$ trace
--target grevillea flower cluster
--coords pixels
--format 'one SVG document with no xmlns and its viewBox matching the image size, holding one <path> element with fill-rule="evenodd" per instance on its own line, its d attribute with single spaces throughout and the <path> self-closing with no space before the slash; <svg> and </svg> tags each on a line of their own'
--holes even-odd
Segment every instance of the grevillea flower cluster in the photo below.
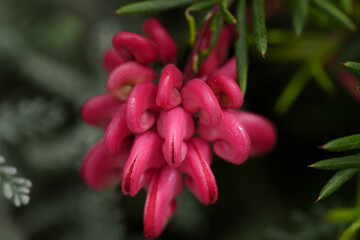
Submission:
<svg viewBox="0 0 360 240">
<path fill-rule="evenodd" d="M 103 189 L 121 184 L 122 192 L 126 195 L 135 196 L 143 187 L 147 192 L 144 213 L 144 234 L 148 239 L 159 236 L 176 208 L 175 198 L 183 191 L 184 185 L 204 204 L 216 203 L 218 196 L 218 190 L 215 177 L 210 167 L 212 156 L 210 142 L 216 155 L 225 160 L 234 164 L 241 164 L 251 155 L 261 154 L 271 149 L 276 141 L 276 133 L 270 121 L 256 114 L 237 110 L 243 104 L 243 95 L 235 80 L 236 76 L 235 59 L 226 60 L 232 34 L 228 26 L 223 28 L 216 46 L 200 67 L 195 79 L 189 74 L 184 74 L 174 65 L 177 54 L 177 47 L 174 41 L 158 20 L 149 18 L 142 27 L 147 37 L 135 33 L 121 32 L 113 37 L 113 49 L 106 52 L 103 59 L 105 68 L 109 73 L 106 85 L 107 93 L 93 97 L 84 104 L 81 114 L 86 123 L 106 129 L 105 136 L 85 155 L 81 168 L 82 177 L 89 186 L 95 189 Z M 201 49 L 209 48 L 210 34 L 208 30 L 198 45 Z M 159 60 L 165 65 L 159 76 L 149 64 Z"/>
</svg>

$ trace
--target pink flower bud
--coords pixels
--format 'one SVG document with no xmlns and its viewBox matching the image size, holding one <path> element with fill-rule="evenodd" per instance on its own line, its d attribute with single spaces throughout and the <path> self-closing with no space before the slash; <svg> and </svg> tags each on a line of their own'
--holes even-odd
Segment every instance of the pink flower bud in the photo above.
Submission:
<svg viewBox="0 0 360 240">
<path fill-rule="evenodd" d="M 236 62 L 236 61 L 235 57 L 232 57 L 231 59 L 226 62 L 223 66 L 216 71 L 219 72 L 223 73 L 227 75 L 235 80 L 237 79 Z"/>
<path fill-rule="evenodd" d="M 124 102 L 117 99 L 108 94 L 100 94 L 88 100 L 82 107 L 81 112 L 81 116 L 84 121 L 89 124 L 93 126 L 102 128 L 106 128 L 109 123 L 118 110 Z"/>
<path fill-rule="evenodd" d="M 149 39 L 145 37 L 135 33 L 127 32 L 120 32 L 114 36 L 112 42 L 113 46 L 120 56 L 122 56 L 124 50 L 128 51 L 135 57 L 136 61 L 142 64 L 147 64 L 156 61 L 159 57 L 159 53 L 157 48 L 155 44 Z"/>
<path fill-rule="evenodd" d="M 139 133 L 144 132 L 151 128 L 154 124 L 156 119 L 155 114 L 153 111 L 157 111 L 159 109 L 155 102 L 157 91 L 157 85 L 153 83 L 147 82 L 143 82 L 136 85 L 130 95 L 127 104 L 126 116 L 127 124 L 129 128 L 132 132 Z"/>
<path fill-rule="evenodd" d="M 236 115 L 232 112 L 223 109 L 223 120 L 219 126 L 212 127 L 199 123 L 198 130 L 199 134 L 204 140 L 209 141 L 214 141 L 213 147 L 214 151 L 217 155 L 225 160 L 230 162 L 234 164 L 240 164 L 244 162 L 248 157 L 250 153 L 251 147 L 250 139 L 245 129 L 238 119 Z"/>
<path fill-rule="evenodd" d="M 90 187 L 99 190 L 107 188 L 112 187 L 120 183 L 122 176 L 123 168 L 126 161 L 129 155 L 130 150 L 131 141 L 127 141 L 120 152 L 118 156 L 112 156 L 108 154 L 104 145 L 103 140 L 101 140 L 96 144 L 94 145 L 86 155 L 83 160 L 81 166 L 81 175 L 86 184 Z"/>
<path fill-rule="evenodd" d="M 189 113 L 194 113 L 199 112 L 199 119 L 202 124 L 206 125 L 215 126 L 220 124 L 222 120 L 223 116 L 221 108 L 217 99 L 213 92 L 210 88 L 206 83 L 199 79 L 193 79 L 187 83 L 181 90 L 182 104 L 185 110 L 191 112 Z"/>
<path fill-rule="evenodd" d="M 132 135 L 132 133 L 129 129 L 127 125 L 126 118 L 126 105 L 123 105 L 113 118 L 106 130 L 106 132 L 104 138 L 105 145 L 107 149 L 110 154 L 114 155 L 118 154 L 122 147 L 123 142 L 130 136 Z"/>
<path fill-rule="evenodd" d="M 251 155 L 254 156 L 258 155 L 263 154 L 271 150 L 274 146 L 276 142 L 277 137 L 275 128 L 273 124 L 267 119 L 257 114 L 241 111 L 233 111 L 233 112 L 244 127 L 250 138 L 251 142 Z"/>
<path fill-rule="evenodd" d="M 172 109 L 168 111 L 162 111 L 157 121 L 157 126 L 158 132 L 161 137 L 165 138 L 165 142 L 163 145 L 163 152 L 166 160 L 169 166 L 175 168 L 179 166 L 182 162 L 186 155 L 187 151 L 187 147 L 183 140 L 189 140 L 194 133 L 194 122 L 190 114 L 180 107 Z"/>
<path fill-rule="evenodd" d="M 241 107 L 243 102 L 243 96 L 241 91 L 235 80 L 225 74 L 219 72 L 215 72 L 217 73 L 210 74 L 208 78 L 207 82 L 206 82 L 213 91 L 215 95 L 219 96 L 219 101 L 222 106 L 226 108 L 232 108 L 236 109 Z"/>
<path fill-rule="evenodd" d="M 153 168 L 158 168 L 166 164 L 164 159 L 161 148 L 163 141 L 159 135 L 154 132 L 148 131 L 141 134 L 137 134 L 135 139 L 133 145 L 130 155 L 124 167 L 122 179 L 122 190 L 125 195 L 130 193 L 131 197 L 132 196 L 136 195 L 141 188 L 144 187 L 148 180 L 146 175 L 147 171 Z"/>
<path fill-rule="evenodd" d="M 180 89 L 183 83 L 183 77 L 181 71 L 177 67 L 172 64 L 169 64 L 163 68 L 161 73 L 158 87 L 158 91 L 156 100 L 156 104 L 160 107 L 167 109 L 170 109 L 178 106 L 181 102 L 181 97 L 180 93 L 178 89 Z"/>
<path fill-rule="evenodd" d="M 126 62 L 113 70 L 110 75 L 107 81 L 106 87 L 110 94 L 117 98 L 122 100 L 126 100 L 130 94 L 133 88 L 137 83 L 144 82 L 154 82 L 156 75 L 155 71 L 151 68 L 140 64 L 136 62 Z"/>
<path fill-rule="evenodd" d="M 218 191 L 216 181 L 214 176 L 210 168 L 211 160 L 211 152 L 209 144 L 203 140 L 198 138 L 193 138 L 187 142 L 188 152 L 185 159 L 178 169 L 187 174 L 186 180 L 185 178 L 186 185 L 190 190 L 202 203 L 206 204 L 215 203 L 217 200 L 218 195 Z"/>
<path fill-rule="evenodd" d="M 175 198 L 182 192 L 183 188 L 183 180 L 181 174 L 177 170 L 168 168 L 169 167 L 164 167 L 154 172 L 150 182 L 146 199 L 144 211 L 144 234 L 146 238 L 151 239 L 157 237 L 161 234 L 165 227 L 168 221 L 176 210 L 176 203 Z"/>
<path fill-rule="evenodd" d="M 106 71 L 109 73 L 115 69 L 115 68 L 123 63 L 124 63 L 124 59 L 123 61 L 119 55 L 118 55 L 114 49 L 109 49 L 111 50 L 106 51 L 104 55 L 103 56 L 103 65 Z"/>
<path fill-rule="evenodd" d="M 163 64 L 174 63 L 177 55 L 177 48 L 176 44 L 168 32 L 159 21 L 153 18 L 149 18 L 151 19 L 146 20 L 143 25 L 143 30 L 147 36 L 155 42 L 158 48 L 160 54 L 160 58 L 163 63 Z"/>
</svg>

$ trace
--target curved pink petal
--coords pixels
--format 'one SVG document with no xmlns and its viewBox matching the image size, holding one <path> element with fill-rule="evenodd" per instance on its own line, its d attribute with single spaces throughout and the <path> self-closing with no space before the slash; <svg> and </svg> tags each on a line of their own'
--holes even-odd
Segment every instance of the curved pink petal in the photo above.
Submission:
<svg viewBox="0 0 360 240">
<path fill-rule="evenodd" d="M 157 91 L 157 85 L 153 83 L 147 82 L 143 82 L 136 85 L 131 93 L 127 102 L 126 116 L 127 124 L 129 128 L 132 132 L 139 133 L 144 132 L 151 128 L 154 124 L 156 119 L 154 111 L 156 111 L 159 109 L 155 102 Z"/>
<path fill-rule="evenodd" d="M 145 37 L 135 33 L 127 32 L 120 32 L 114 36 L 112 41 L 114 49 L 122 56 L 125 50 L 131 53 L 135 57 L 136 61 L 142 64 L 147 64 L 156 61 L 159 57 L 159 53 L 157 48 L 155 44 L 149 39 Z"/>
<path fill-rule="evenodd" d="M 253 113 L 241 111 L 233 111 L 238 119 L 244 127 L 250 138 L 251 142 L 251 155 L 254 156 L 258 155 L 263 154 L 271 150 L 274 146 L 276 142 L 277 138 L 276 130 L 273 124 L 269 120 L 262 116 Z"/>
<path fill-rule="evenodd" d="M 217 155 L 225 160 L 235 164 L 240 164 L 244 162 L 248 157 L 250 153 L 251 147 L 250 139 L 245 129 L 234 113 L 223 109 L 223 113 L 224 117 L 223 120 L 219 126 L 212 127 L 199 123 L 198 128 L 199 135 L 206 141 L 214 141 L 213 147 L 214 151 Z"/>
<path fill-rule="evenodd" d="M 183 182 L 182 175 L 176 170 L 165 167 L 154 172 L 149 186 L 145 204 L 144 213 L 144 234 L 146 238 L 151 239 L 157 237 L 161 234 L 165 227 L 168 221 L 176 210 L 176 203 L 175 198 L 182 192 L 183 188 Z"/>
<path fill-rule="evenodd" d="M 199 112 L 199 119 L 202 124 L 206 125 L 215 126 L 220 124 L 222 120 L 223 116 L 221 108 L 217 99 L 213 92 L 207 84 L 203 81 L 199 79 L 193 79 L 187 83 L 181 90 L 182 104 L 185 110 L 194 113 Z"/>
<path fill-rule="evenodd" d="M 179 170 L 187 174 L 185 181 L 188 188 L 202 203 L 206 204 L 215 203 L 218 197 L 218 191 L 216 181 L 214 175 L 210 169 L 211 157 L 212 157 L 210 147 L 208 143 L 201 139 L 197 138 L 193 138 L 187 142 L 188 150 L 186 157 L 182 164 L 180 165 Z"/>
<path fill-rule="evenodd" d="M 157 127 L 159 135 L 165 139 L 165 143 L 163 145 L 163 151 L 165 159 L 170 167 L 176 168 L 181 164 L 186 155 L 187 151 L 187 147 L 183 140 L 189 140 L 194 133 L 194 122 L 190 114 L 181 107 L 177 107 L 167 111 L 162 111 L 157 121 Z"/>
<path fill-rule="evenodd" d="M 236 61 L 235 57 L 232 57 L 223 65 L 216 71 L 219 72 L 223 73 L 227 75 L 235 80 L 237 79 L 236 62 Z"/>
<path fill-rule="evenodd" d="M 159 21 L 153 18 L 150 18 L 145 21 L 143 25 L 143 30 L 147 36 L 155 42 L 158 47 L 160 55 L 160 58 L 164 65 L 165 64 L 170 63 L 174 63 L 177 55 L 177 45 L 168 32 Z"/>
<path fill-rule="evenodd" d="M 163 141 L 161 137 L 155 132 L 148 131 L 144 133 L 137 135 L 134 141 L 132 149 L 129 157 L 124 167 L 123 175 L 122 180 L 122 190 L 125 195 L 130 193 L 131 197 L 132 196 L 136 195 L 141 188 L 145 186 L 147 178 L 146 173 L 149 170 L 153 168 L 159 168 L 165 164 L 161 148 Z"/>
<path fill-rule="evenodd" d="M 160 107 L 166 109 L 170 109 L 178 106 L 181 102 L 181 96 L 179 90 L 183 83 L 183 77 L 181 72 L 174 64 L 169 64 L 163 68 L 161 73 L 158 87 L 158 91 L 156 99 L 156 104 Z"/>
<path fill-rule="evenodd" d="M 219 101 L 222 106 L 226 108 L 233 108 L 235 109 L 240 108 L 243 102 L 243 96 L 241 91 L 235 80 L 225 74 L 219 72 L 215 72 L 217 73 L 210 74 L 206 82 L 213 91 L 215 95 L 219 96 Z"/>
<path fill-rule="evenodd" d="M 155 71 L 151 68 L 140 64 L 136 62 L 126 62 L 113 70 L 110 75 L 106 83 L 106 87 L 110 94 L 115 97 L 122 100 L 126 100 L 130 94 L 132 90 L 135 85 L 141 82 L 154 82 L 156 75 Z"/>
<path fill-rule="evenodd" d="M 90 125 L 102 128 L 106 128 L 109 123 L 124 102 L 117 99 L 108 94 L 100 94 L 90 99 L 82 106 L 81 111 L 81 116 L 84 121 Z"/>
<path fill-rule="evenodd" d="M 120 152 L 117 156 L 113 156 L 109 155 L 104 145 L 103 140 L 101 140 L 96 144 L 94 145 L 86 155 L 83 160 L 81 166 L 81 175 L 86 184 L 91 188 L 99 190 L 114 186 L 120 183 L 122 176 L 123 168 L 128 157 L 130 152 L 131 141 L 127 141 Z"/>
<path fill-rule="evenodd" d="M 110 154 L 114 155 L 118 154 L 122 147 L 123 142 L 131 136 L 132 134 L 127 125 L 126 116 L 126 105 L 124 104 L 119 110 L 113 118 L 107 128 L 105 134 L 104 139 L 105 145 L 107 149 Z"/>
<path fill-rule="evenodd" d="M 115 68 L 125 62 L 123 61 L 125 60 L 121 59 L 121 58 L 114 49 L 110 49 L 106 51 L 103 56 L 103 65 L 106 71 L 109 73 L 115 69 Z"/>
</svg>

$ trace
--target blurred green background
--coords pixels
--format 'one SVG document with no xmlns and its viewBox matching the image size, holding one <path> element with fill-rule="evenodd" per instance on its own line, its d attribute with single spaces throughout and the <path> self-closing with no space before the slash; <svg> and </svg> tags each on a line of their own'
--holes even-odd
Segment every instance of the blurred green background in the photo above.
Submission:
<svg viewBox="0 0 360 240">
<path fill-rule="evenodd" d="M 107 76 L 102 67 L 102 53 L 111 47 L 112 36 L 121 31 L 140 32 L 142 21 L 149 17 L 156 17 L 165 25 L 184 53 L 187 49 L 188 30 L 182 9 L 159 13 L 120 16 L 113 13 L 117 8 L 132 1 L 66 0 L 0 0 L 0 155 L 4 156 L 8 165 L 16 166 L 20 175 L 30 179 L 33 183 L 30 205 L 17 208 L 5 198 L 0 197 L 0 240 L 83 240 L 97 240 L 142 239 L 142 214 L 145 197 L 144 191 L 134 198 L 122 195 L 120 188 L 99 192 L 88 189 L 80 178 L 78 169 L 84 154 L 104 133 L 84 124 L 79 117 L 79 108 L 91 96 L 104 92 Z M 304 34 L 297 38 L 291 24 L 292 1 L 285 1 L 277 14 L 267 21 L 269 40 L 269 50 L 264 60 L 251 45 L 248 87 L 244 109 L 264 115 L 272 120 L 278 131 L 278 142 L 275 149 L 268 155 L 250 159 L 242 165 L 234 166 L 216 158 L 212 166 L 219 187 L 219 200 L 215 205 L 203 206 L 187 190 L 179 197 L 177 211 L 160 239 L 242 239 L 309 240 L 334 239 L 343 226 L 326 221 L 326 210 L 338 206 L 352 206 L 355 202 L 356 181 L 352 180 L 330 198 L 314 205 L 317 195 L 332 173 L 310 169 L 306 166 L 319 160 L 337 155 L 318 150 L 318 146 L 332 139 L 360 132 L 360 105 L 339 82 L 339 76 L 344 70 L 339 63 L 351 60 L 360 61 L 360 31 L 351 32 L 315 10 L 311 10 Z M 274 107 L 282 92 L 297 71 L 310 60 L 319 61 L 335 88 L 327 92 L 311 77 L 288 110 L 281 115 Z M 350 15 L 360 27 L 360 12 L 358 8 Z"/>
</svg>

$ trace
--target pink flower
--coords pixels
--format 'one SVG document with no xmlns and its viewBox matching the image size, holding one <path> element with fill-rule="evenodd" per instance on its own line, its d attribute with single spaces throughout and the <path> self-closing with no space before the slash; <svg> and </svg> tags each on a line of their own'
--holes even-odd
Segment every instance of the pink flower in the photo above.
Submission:
<svg viewBox="0 0 360 240">
<path fill-rule="evenodd" d="M 135 196 L 143 187 L 147 192 L 144 213 L 144 235 L 149 239 L 160 235 L 176 208 L 176 197 L 182 192 L 184 183 L 203 204 L 211 204 L 217 202 L 218 192 L 215 177 L 210 167 L 212 156 L 209 142 L 213 142 L 214 153 L 221 158 L 235 164 L 241 164 L 251 155 L 257 155 L 269 151 L 276 143 L 276 133 L 273 124 L 263 117 L 251 113 L 238 111 L 243 102 L 243 96 L 235 80 L 236 76 L 235 58 L 225 62 L 231 37 L 230 30 L 225 26 L 213 51 L 201 66 L 198 73 L 193 73 L 190 67 L 186 67 L 184 75 L 174 64 L 177 52 L 177 46 L 163 26 L 156 19 L 148 19 L 143 26 L 144 31 L 149 38 L 133 33 L 123 32 L 116 34 L 113 39 L 114 49 L 106 52 L 104 58 L 104 65 L 109 74 L 106 86 L 108 93 L 94 97 L 84 104 L 82 114 L 83 120 L 94 126 L 106 128 L 104 139 L 99 142 L 88 152 L 83 161 L 81 170 L 84 181 L 93 189 L 101 189 L 120 184 L 125 195 Z M 204 31 L 204 38 L 199 40 L 197 46 L 202 49 L 209 47 L 210 31 Z M 159 77 L 148 64 L 158 60 L 165 64 Z M 159 78 L 158 85 L 153 82 Z M 196 74 L 196 78 L 188 77 Z"/>
</svg>

